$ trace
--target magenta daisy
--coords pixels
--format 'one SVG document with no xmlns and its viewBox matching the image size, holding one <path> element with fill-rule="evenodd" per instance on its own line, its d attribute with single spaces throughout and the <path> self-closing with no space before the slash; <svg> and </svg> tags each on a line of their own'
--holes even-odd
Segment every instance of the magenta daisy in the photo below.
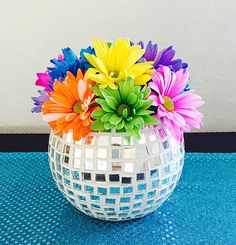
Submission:
<svg viewBox="0 0 236 245">
<path fill-rule="evenodd" d="M 203 114 L 196 109 L 204 104 L 200 96 L 194 93 L 194 90 L 184 91 L 189 79 L 189 74 L 182 69 L 175 73 L 171 71 L 169 67 L 161 66 L 156 72 L 152 74 L 152 81 L 148 85 L 152 90 L 151 95 L 147 98 L 153 100 L 152 104 L 156 109 L 156 113 L 155 117 L 159 118 L 169 129 L 172 134 L 177 140 L 182 141 L 183 139 L 183 131 L 190 131 L 190 127 L 199 128 L 202 126 L 202 122 Z"/>
</svg>

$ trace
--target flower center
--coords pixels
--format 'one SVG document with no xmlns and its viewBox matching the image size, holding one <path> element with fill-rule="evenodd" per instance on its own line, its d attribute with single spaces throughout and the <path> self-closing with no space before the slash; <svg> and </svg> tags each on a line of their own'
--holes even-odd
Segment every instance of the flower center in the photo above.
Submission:
<svg viewBox="0 0 236 245">
<path fill-rule="evenodd" d="M 112 72 L 114 71 L 110 72 L 110 75 L 111 77 L 116 79 L 117 77 L 118 79 L 119 73 L 120 72 L 116 71 Z"/>
<path fill-rule="evenodd" d="M 80 113 L 82 110 L 82 102 L 76 102 L 73 107 L 74 112 L 76 113 Z"/>
<path fill-rule="evenodd" d="M 130 106 L 129 106 L 125 104 L 122 104 L 118 106 L 117 112 L 119 116 L 122 116 L 123 114 L 124 109 L 127 109 L 128 115 L 129 117 L 131 114 L 131 110 Z"/>
<path fill-rule="evenodd" d="M 170 112 L 174 110 L 174 104 L 172 100 L 169 98 L 171 97 L 165 96 L 163 97 L 164 101 L 163 107 L 168 111 L 170 111 Z"/>
</svg>

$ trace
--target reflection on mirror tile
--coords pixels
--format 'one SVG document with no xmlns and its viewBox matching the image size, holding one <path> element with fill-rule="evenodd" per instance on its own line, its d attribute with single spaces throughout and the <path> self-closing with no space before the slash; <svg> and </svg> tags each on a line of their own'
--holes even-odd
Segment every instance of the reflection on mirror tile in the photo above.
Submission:
<svg viewBox="0 0 236 245">
<path fill-rule="evenodd" d="M 74 157 L 77 158 L 81 158 L 81 149 L 79 148 L 74 148 Z"/>
<path fill-rule="evenodd" d="M 120 194 L 120 187 L 110 187 L 110 194 Z"/>
<path fill-rule="evenodd" d="M 97 153 L 97 157 L 100 158 L 107 158 L 107 149 L 105 148 L 98 148 Z"/>
<path fill-rule="evenodd" d="M 168 162 L 172 161 L 173 157 L 172 159 L 172 153 L 173 152 L 169 151 L 165 153 L 166 158 L 167 162 Z"/>
<path fill-rule="evenodd" d="M 140 180 L 144 180 L 145 176 L 144 177 L 144 173 L 139 173 L 138 172 L 137 177 L 138 182 Z"/>
<path fill-rule="evenodd" d="M 92 135 L 88 136 L 85 138 L 85 145 L 95 145 L 96 140 L 96 136 L 90 136 Z"/>
<path fill-rule="evenodd" d="M 56 145 L 56 149 L 59 150 L 61 150 L 62 144 L 60 140 L 58 140 Z"/>
<path fill-rule="evenodd" d="M 142 132 L 141 135 L 141 137 L 138 142 L 140 143 L 138 144 L 145 144 L 146 142 L 145 136 Z"/>
<path fill-rule="evenodd" d="M 64 175 L 65 175 L 69 176 L 70 174 L 70 170 L 64 167 L 63 166 L 63 171 Z"/>
<path fill-rule="evenodd" d="M 130 197 L 121 197 L 120 200 L 121 203 L 129 203 L 131 199 Z"/>
<path fill-rule="evenodd" d="M 56 138 L 53 138 L 52 142 L 52 146 L 55 147 L 56 142 Z"/>
<path fill-rule="evenodd" d="M 119 182 L 120 179 L 119 174 L 110 174 L 109 176 L 109 180 L 112 182 Z"/>
<path fill-rule="evenodd" d="M 83 180 L 87 180 L 90 181 L 91 179 L 91 173 L 83 173 Z"/>
<path fill-rule="evenodd" d="M 80 190 L 81 192 L 82 186 L 81 185 L 77 183 L 73 183 L 74 189 L 76 190 Z"/>
<path fill-rule="evenodd" d="M 162 128 L 158 130 L 159 132 L 159 136 L 162 138 L 164 138 L 166 135 L 163 129 Z"/>
<path fill-rule="evenodd" d="M 57 171 L 59 171 L 60 173 L 61 169 L 61 164 L 59 163 L 57 163 Z"/>
<path fill-rule="evenodd" d="M 120 159 L 120 155 L 121 149 L 117 149 L 119 148 L 115 149 L 112 149 L 112 159 Z"/>
<path fill-rule="evenodd" d="M 163 142 L 163 145 L 164 149 L 168 149 L 169 148 L 169 144 L 167 140 Z"/>
<path fill-rule="evenodd" d="M 93 154 L 94 150 L 90 148 L 85 148 L 85 157 L 88 158 L 93 158 Z"/>
<path fill-rule="evenodd" d="M 122 165 L 122 163 L 120 162 L 112 162 L 112 171 L 121 171 Z"/>
<path fill-rule="evenodd" d="M 123 150 L 124 154 L 124 158 L 127 159 L 135 159 L 135 148 L 126 148 Z"/>
<path fill-rule="evenodd" d="M 68 164 L 69 162 L 69 157 L 65 155 L 64 158 L 64 163 Z"/>
<path fill-rule="evenodd" d="M 156 169 L 152 170 L 150 172 L 150 178 L 157 178 L 158 176 L 158 170 Z"/>
<path fill-rule="evenodd" d="M 74 167 L 76 168 L 80 168 L 81 162 L 81 160 L 76 158 L 75 160 L 74 158 Z"/>
<path fill-rule="evenodd" d="M 147 197 L 148 199 L 154 197 L 156 193 L 156 190 L 154 190 L 149 192 L 148 191 Z"/>
<path fill-rule="evenodd" d="M 133 192 L 133 187 L 131 186 L 127 187 L 124 187 L 123 190 L 124 195 L 125 194 L 129 194 Z"/>
<path fill-rule="evenodd" d="M 96 181 L 105 182 L 106 181 L 105 176 L 105 174 L 96 174 Z"/>
<path fill-rule="evenodd" d="M 107 188 L 102 187 L 98 187 L 98 194 L 105 195 L 107 194 Z"/>
<path fill-rule="evenodd" d="M 64 153 L 65 153 L 69 154 L 70 150 L 70 146 L 69 145 L 65 145 L 64 148 Z"/>
<path fill-rule="evenodd" d="M 125 184 L 130 184 L 131 182 L 131 177 L 122 177 L 122 183 Z"/>
<path fill-rule="evenodd" d="M 109 137 L 105 135 L 102 135 L 98 136 L 98 145 L 102 145 L 107 146 L 109 143 Z"/>
<path fill-rule="evenodd" d="M 75 144 L 78 145 L 82 145 L 83 141 L 82 143 L 82 140 L 79 140 L 75 141 Z"/>
<path fill-rule="evenodd" d="M 136 157 L 134 157 L 138 159 L 143 158 L 148 158 L 149 155 L 148 146 L 144 145 L 138 145 L 136 149 Z"/>
<path fill-rule="evenodd" d="M 124 137 L 124 142 L 123 140 L 124 146 L 132 146 L 134 143 L 134 139 L 131 135 L 131 137 Z"/>
<path fill-rule="evenodd" d="M 126 162 L 124 165 L 124 171 L 127 172 L 133 172 L 134 170 L 134 164 L 132 163 Z"/>
<path fill-rule="evenodd" d="M 111 145 L 120 146 L 122 145 L 122 137 L 112 137 L 111 140 Z"/>
<path fill-rule="evenodd" d="M 157 140 L 157 138 L 155 132 L 152 130 L 148 133 L 149 139 L 152 143 L 153 142 Z"/>
<path fill-rule="evenodd" d="M 59 164 L 61 159 L 61 154 L 57 153 L 56 154 L 56 160 Z"/>
<path fill-rule="evenodd" d="M 54 154 L 55 150 L 52 148 L 51 149 L 51 157 L 54 158 Z"/>
<path fill-rule="evenodd" d="M 159 155 L 157 156 L 155 156 L 155 157 L 151 159 L 153 166 L 157 166 L 161 165 L 161 160 Z"/>
<path fill-rule="evenodd" d="M 84 165 L 85 165 L 85 169 L 88 170 L 93 170 L 93 161 L 89 160 L 85 160 Z"/>
<path fill-rule="evenodd" d="M 156 155 L 157 154 L 159 153 L 159 146 L 157 141 L 155 144 L 154 142 L 151 146 L 152 154 Z"/>
<path fill-rule="evenodd" d="M 72 143 L 73 141 L 73 133 L 71 132 L 69 132 L 66 134 L 65 134 L 64 138 L 65 136 L 65 141 L 68 143 Z"/>
<path fill-rule="evenodd" d="M 166 175 L 170 173 L 170 165 L 166 166 L 164 168 L 164 174 Z"/>
<path fill-rule="evenodd" d="M 107 161 L 105 160 L 97 160 L 97 169 L 100 170 L 107 170 Z"/>
<path fill-rule="evenodd" d="M 73 178 L 76 179 L 80 179 L 79 172 L 77 171 L 73 171 Z"/>
</svg>

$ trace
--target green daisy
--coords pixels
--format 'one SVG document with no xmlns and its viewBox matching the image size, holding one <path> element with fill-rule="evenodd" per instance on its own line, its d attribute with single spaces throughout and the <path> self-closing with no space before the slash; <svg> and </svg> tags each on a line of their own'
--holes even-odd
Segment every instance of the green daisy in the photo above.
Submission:
<svg viewBox="0 0 236 245">
<path fill-rule="evenodd" d="M 92 118 L 96 119 L 91 126 L 91 130 L 102 131 L 109 131 L 114 128 L 118 132 L 129 132 L 132 137 L 140 138 L 140 130 L 146 125 L 151 125 L 156 124 L 160 121 L 149 115 L 153 113 L 153 111 L 147 109 L 152 105 L 152 100 L 146 100 L 150 93 L 150 89 L 146 87 L 141 88 L 141 86 L 135 85 L 134 80 L 129 77 L 124 81 L 119 82 L 118 89 L 111 89 L 110 87 L 102 88 L 95 86 L 93 88 L 94 93 L 99 97 L 94 100 L 101 106 L 102 109 L 94 111 L 91 115 Z"/>
</svg>

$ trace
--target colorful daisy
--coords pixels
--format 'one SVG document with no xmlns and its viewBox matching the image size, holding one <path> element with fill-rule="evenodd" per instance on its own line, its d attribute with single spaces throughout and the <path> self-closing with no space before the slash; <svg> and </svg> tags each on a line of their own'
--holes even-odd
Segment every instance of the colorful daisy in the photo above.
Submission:
<svg viewBox="0 0 236 245">
<path fill-rule="evenodd" d="M 96 86 L 92 88 L 98 97 L 95 101 L 101 106 L 101 109 L 93 112 L 91 116 L 97 120 L 90 127 L 95 130 L 108 131 L 114 129 L 118 132 L 129 132 L 133 136 L 140 139 L 140 132 L 144 125 L 150 125 L 157 124 L 159 121 L 151 116 L 149 115 L 154 112 L 148 109 L 152 103 L 152 101 L 146 99 L 150 93 L 150 89 L 145 86 L 142 89 L 141 86 L 135 85 L 134 80 L 129 77 L 124 81 L 120 81 L 117 89 L 112 89 L 109 87 L 103 89 Z"/>
<path fill-rule="evenodd" d="M 158 69 L 161 65 L 163 66 L 167 66 L 174 72 L 176 72 L 181 69 L 186 69 L 188 66 L 189 65 L 181 60 L 183 59 L 174 59 L 175 53 L 175 51 L 172 46 L 169 47 L 165 49 L 158 51 L 158 45 L 156 44 L 152 44 L 152 41 L 149 41 L 146 47 L 142 41 L 141 40 L 138 44 L 144 49 L 145 47 L 145 52 L 143 56 L 140 60 L 139 62 L 150 61 L 154 61 L 154 63 L 153 65 L 155 69 Z"/>
<path fill-rule="evenodd" d="M 140 45 L 130 45 L 129 39 L 118 38 L 114 44 L 107 43 L 105 40 L 99 41 L 96 38 L 93 43 L 96 55 L 85 53 L 83 54 L 94 68 L 89 68 L 86 74 L 88 78 L 98 83 L 101 88 L 105 88 L 108 86 L 113 89 L 117 89 L 119 81 L 124 80 L 128 77 L 132 77 L 137 85 L 143 85 L 150 80 L 152 71 L 153 72 L 152 62 L 145 62 L 135 63 L 143 56 L 144 52 Z"/>
<path fill-rule="evenodd" d="M 43 119 L 47 121 L 57 135 L 61 135 L 68 132 L 69 130 L 73 130 L 73 136 L 74 140 L 79 140 L 87 136 L 90 131 L 90 126 L 93 122 L 90 117 L 91 113 L 95 110 L 100 108 L 94 101 L 95 95 L 91 88 L 92 82 L 83 78 L 83 73 L 79 68 L 75 77 L 71 72 L 67 72 L 67 75 L 64 82 L 55 82 L 53 87 L 54 91 L 50 93 L 49 101 L 43 104 L 42 113 L 44 114 Z"/>
<path fill-rule="evenodd" d="M 90 54 L 94 54 L 94 52 L 95 52 L 93 48 L 89 46 L 89 47 L 80 51 L 80 58 L 78 58 L 74 52 L 69 47 L 67 48 L 63 48 L 62 51 L 61 60 L 60 58 L 56 59 L 55 58 L 49 61 L 55 66 L 48 68 L 49 72 L 49 76 L 54 80 L 58 80 L 63 81 L 66 76 L 68 70 L 69 71 L 75 76 L 76 76 L 78 68 L 79 69 L 81 69 L 83 73 L 84 71 L 91 67 L 90 63 L 89 63 L 84 55 L 85 52 Z"/>
<path fill-rule="evenodd" d="M 189 79 L 189 74 L 182 69 L 175 73 L 172 72 L 169 67 L 161 66 L 156 72 L 152 74 L 152 81 L 148 85 L 152 90 L 151 95 L 147 98 L 153 100 L 152 104 L 156 109 L 156 117 L 158 118 L 168 127 L 172 134 L 177 140 L 182 141 L 183 133 L 185 131 L 190 131 L 190 126 L 196 128 L 200 128 L 202 124 L 203 115 L 196 109 L 204 104 L 200 96 L 196 95 L 193 90 L 191 90 L 184 92 L 183 91 L 187 84 Z"/>
<path fill-rule="evenodd" d="M 51 75 L 50 77 L 47 70 L 45 73 L 38 73 L 36 74 L 38 78 L 35 83 L 36 86 L 40 86 L 45 87 L 43 88 L 47 91 L 52 91 L 53 89 L 54 80 L 51 77 Z"/>
<path fill-rule="evenodd" d="M 34 102 L 35 107 L 34 108 L 33 107 L 31 111 L 34 113 L 40 113 L 42 109 L 42 104 L 43 106 L 44 102 L 48 101 L 49 99 L 48 91 L 44 90 L 38 90 L 38 93 L 41 94 L 37 97 L 32 97 L 32 99 Z"/>
</svg>

